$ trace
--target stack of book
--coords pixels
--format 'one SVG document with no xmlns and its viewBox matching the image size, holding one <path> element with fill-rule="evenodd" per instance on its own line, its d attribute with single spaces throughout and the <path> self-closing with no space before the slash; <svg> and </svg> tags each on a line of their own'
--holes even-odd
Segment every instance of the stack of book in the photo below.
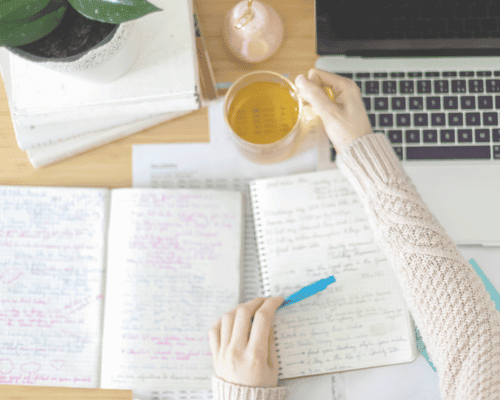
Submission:
<svg viewBox="0 0 500 400">
<path fill-rule="evenodd" d="M 20 148 L 26 152 L 32 165 L 36 168 L 51 164 L 133 134 L 206 106 L 218 96 L 215 80 L 197 17 L 196 4 L 191 0 L 154 0 L 154 4 L 162 9 L 136 20 L 137 27 L 133 33 L 140 35 L 141 49 L 138 57 L 131 69 L 122 77 L 110 83 L 93 83 L 79 80 L 63 73 L 52 71 L 2 49 L 1 68 L 17 142 Z"/>
</svg>

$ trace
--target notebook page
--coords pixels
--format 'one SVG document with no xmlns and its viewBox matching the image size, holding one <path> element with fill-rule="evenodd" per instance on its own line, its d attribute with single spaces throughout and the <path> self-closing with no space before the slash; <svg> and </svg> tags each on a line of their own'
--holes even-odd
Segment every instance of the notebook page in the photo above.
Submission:
<svg viewBox="0 0 500 400">
<path fill-rule="evenodd" d="M 133 400 L 213 400 L 212 390 L 198 391 L 173 390 L 157 391 L 139 391 L 133 390 Z"/>
<path fill-rule="evenodd" d="M 244 204 L 243 243 L 242 287 L 240 299 L 240 303 L 246 302 L 263 295 L 263 290 L 261 280 L 257 246 L 255 235 L 255 229 L 251 204 L 249 186 L 250 178 L 210 178 L 199 176 L 199 171 L 182 171 L 184 172 L 157 173 L 152 176 L 151 187 L 172 188 L 207 189 L 241 191 L 243 197 Z"/>
<path fill-rule="evenodd" d="M 18 385 L 57 386 L 88 388 L 98 388 L 99 384 L 104 278 L 104 255 L 107 219 L 108 189 L 53 188 L 2 186 L 0 190 L 0 368 L 0 383 Z"/>
<path fill-rule="evenodd" d="M 230 190 L 242 192 L 244 201 L 243 245 L 242 254 L 243 263 L 241 273 L 241 285 L 240 302 L 246 302 L 256 297 L 262 296 L 260 272 L 252 209 L 250 204 L 249 179 L 241 178 L 208 178 L 199 176 L 201 170 L 172 173 L 156 172 L 150 179 L 149 186 L 155 188 L 168 188 L 173 189 L 178 188 L 201 189 Z M 150 392 L 133 390 L 134 400 L 212 400 L 212 389 L 205 391 L 172 391 Z"/>
<path fill-rule="evenodd" d="M 252 199 L 258 237 L 263 243 L 259 251 L 267 295 L 288 295 L 317 280 L 333 275 L 337 281 L 323 291 L 277 312 L 276 323 L 277 339 L 281 363 L 280 379 L 286 378 L 392 364 L 411 361 L 416 355 L 410 317 L 396 278 L 384 253 L 376 242 L 368 220 L 354 190 L 339 170 L 333 170 L 253 181 L 251 185 Z"/>
<path fill-rule="evenodd" d="M 237 306 L 240 293 L 242 215 L 242 200 L 240 192 L 203 190 L 133 189 L 112 190 L 108 259 L 101 384 L 103 388 L 146 390 L 210 390 L 213 369 L 208 336 L 209 329 L 224 313 Z"/>
</svg>

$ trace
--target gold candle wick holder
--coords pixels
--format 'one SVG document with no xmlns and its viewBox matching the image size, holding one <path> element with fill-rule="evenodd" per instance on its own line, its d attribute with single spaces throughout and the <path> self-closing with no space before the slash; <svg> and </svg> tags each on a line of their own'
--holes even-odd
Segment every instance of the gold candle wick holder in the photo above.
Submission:
<svg viewBox="0 0 500 400">
<path fill-rule="evenodd" d="M 251 8 L 251 4 L 253 0 L 248 0 L 248 3 L 247 8 L 245 12 L 242 17 L 241 17 L 236 21 L 235 28 L 240 29 L 244 27 L 253 17 L 254 14 Z"/>
</svg>

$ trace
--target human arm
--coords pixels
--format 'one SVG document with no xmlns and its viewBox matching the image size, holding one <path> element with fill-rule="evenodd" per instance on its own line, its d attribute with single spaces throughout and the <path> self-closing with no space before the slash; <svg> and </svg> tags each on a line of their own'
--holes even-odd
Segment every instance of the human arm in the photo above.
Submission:
<svg viewBox="0 0 500 400">
<path fill-rule="evenodd" d="M 373 134 L 366 124 L 366 111 L 359 107 L 362 103 L 360 92 L 355 83 L 342 77 L 314 69 L 309 72 L 309 79 L 302 88 L 295 80 L 300 93 L 312 106 L 322 119 L 326 131 L 337 151 L 336 164 L 356 190 L 368 216 L 374 233 L 390 260 L 409 308 L 430 353 L 439 375 L 442 400 L 475 399 L 500 399 L 500 315 L 476 272 L 460 254 L 455 244 L 424 203 L 384 134 Z M 331 85 L 335 96 L 333 101 L 321 90 L 320 85 Z"/>
</svg>

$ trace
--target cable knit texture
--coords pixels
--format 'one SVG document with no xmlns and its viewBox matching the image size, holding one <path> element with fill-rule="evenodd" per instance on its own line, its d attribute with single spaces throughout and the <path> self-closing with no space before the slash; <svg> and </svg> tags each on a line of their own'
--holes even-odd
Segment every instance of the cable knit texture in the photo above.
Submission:
<svg viewBox="0 0 500 400">
<path fill-rule="evenodd" d="M 472 267 L 460 254 L 455 244 L 423 202 L 384 134 L 371 134 L 362 137 L 345 149 L 337 158 L 337 166 L 355 188 L 369 217 L 372 228 L 391 262 L 403 291 L 406 301 L 439 375 L 441 396 L 443 400 L 491 400 L 500 399 L 500 315 L 479 277 Z"/>
<path fill-rule="evenodd" d="M 479 277 L 472 267 L 460 254 L 455 244 L 423 202 L 384 134 L 369 134 L 358 139 L 337 156 L 337 166 L 355 189 L 367 214 L 376 238 L 385 251 L 400 284 L 408 306 L 439 375 L 441 398 L 445 400 L 500 400 L 500 315 Z M 237 400 L 284 399 L 285 394 L 274 392 L 279 388 L 253 389 L 230 384 L 213 377 L 214 400 Z"/>
<path fill-rule="evenodd" d="M 216 400 L 285 400 L 288 395 L 288 388 L 284 387 L 262 388 L 248 387 L 229 383 L 213 375 L 212 379 L 213 399 Z"/>
</svg>

